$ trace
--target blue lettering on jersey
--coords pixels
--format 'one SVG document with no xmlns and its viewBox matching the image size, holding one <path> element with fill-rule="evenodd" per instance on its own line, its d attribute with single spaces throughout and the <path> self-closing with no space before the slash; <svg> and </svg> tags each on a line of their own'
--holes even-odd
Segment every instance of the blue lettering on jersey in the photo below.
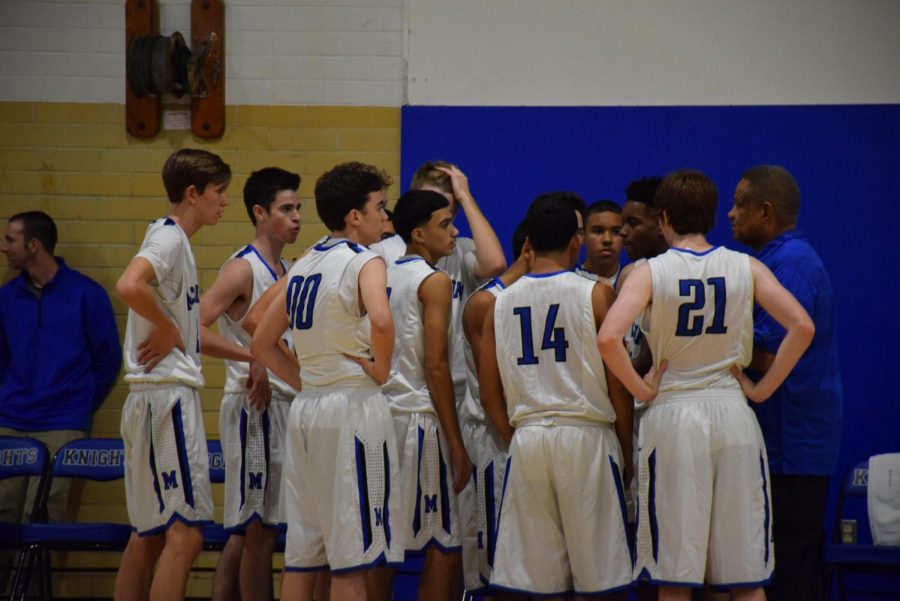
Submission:
<svg viewBox="0 0 900 601">
<path fill-rule="evenodd" d="M 452 280 L 452 298 L 455 299 L 462 300 L 463 298 L 464 288 L 463 283 L 455 280 Z"/>
<path fill-rule="evenodd" d="M 191 312 L 193 305 L 200 303 L 200 287 L 198 283 L 189 287 L 188 292 L 186 296 L 187 304 L 187 310 Z"/>
<path fill-rule="evenodd" d="M 541 350 L 554 350 L 554 360 L 558 363 L 565 362 L 567 357 L 566 349 L 569 347 L 564 328 L 555 326 L 560 305 L 556 303 L 549 306 L 544 328 Z M 535 365 L 539 363 L 539 357 L 535 354 L 531 321 L 531 307 L 515 307 L 512 312 L 520 318 L 520 325 L 522 356 L 517 359 L 517 365 Z"/>
<path fill-rule="evenodd" d="M 679 280 L 679 296 L 692 298 L 691 301 L 683 303 L 679 306 L 678 319 L 675 335 L 689 337 L 697 336 L 702 333 L 713 334 L 723 334 L 727 332 L 727 327 L 724 323 L 726 303 L 726 286 L 724 277 L 707 278 L 705 287 L 703 281 L 698 279 L 687 279 Z M 706 304 L 706 286 L 712 287 L 714 310 L 712 323 L 703 331 L 704 317 L 701 313 L 692 315 L 693 312 L 702 310 Z"/>
<path fill-rule="evenodd" d="M 437 512 L 437 494 L 431 495 L 423 495 L 425 503 L 425 514 Z"/>
<path fill-rule="evenodd" d="M 163 480 L 165 490 L 173 489 L 177 489 L 178 487 L 176 472 L 174 469 L 170 471 L 161 473 Z"/>
<path fill-rule="evenodd" d="M 314 306 L 322 275 L 317 273 L 305 277 L 299 275 L 292 277 L 288 285 L 286 295 L 286 303 L 290 328 L 299 330 L 310 329 L 312 325 Z"/>
<path fill-rule="evenodd" d="M 263 472 L 248 472 L 249 480 L 249 488 L 250 490 L 263 488 Z"/>
</svg>

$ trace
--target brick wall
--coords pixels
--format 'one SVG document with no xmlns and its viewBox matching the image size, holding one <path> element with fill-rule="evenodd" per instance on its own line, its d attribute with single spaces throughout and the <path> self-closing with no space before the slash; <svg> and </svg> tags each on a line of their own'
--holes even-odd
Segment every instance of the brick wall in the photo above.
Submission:
<svg viewBox="0 0 900 601">
<path fill-rule="evenodd" d="M 315 179 L 325 170 L 344 160 L 362 160 L 386 169 L 396 181 L 388 196 L 393 201 L 399 193 L 400 109 L 392 107 L 278 106 L 228 106 L 226 134 L 215 143 L 202 142 L 183 131 L 167 131 L 146 142 L 126 135 L 123 105 L 22 102 L 0 102 L 0 222 L 4 225 L 11 213 L 40 208 L 55 218 L 59 228 L 58 253 L 72 266 L 100 282 L 110 293 L 122 336 L 127 310 L 111 291 L 117 278 L 140 245 L 147 222 L 165 214 L 168 207 L 159 173 L 165 158 L 178 147 L 203 147 L 221 155 L 231 166 L 235 176 L 229 189 L 230 204 L 222 221 L 213 228 L 203 228 L 192 240 L 203 289 L 210 287 L 222 262 L 239 246 L 254 236 L 241 199 L 242 184 L 251 171 L 266 166 L 278 166 L 301 174 L 302 230 L 296 244 L 285 249 L 285 257 L 293 258 L 326 232 L 316 214 L 312 194 Z M 120 482 L 112 487 L 89 486 L 73 495 L 81 520 L 126 519 L 123 488 Z M 220 360 L 203 359 L 207 388 L 202 391 L 205 425 L 209 438 L 218 438 L 218 411 L 225 371 Z M 68 575 L 55 581 L 56 592 L 62 596 L 111 596 L 112 578 Z M 121 381 L 94 417 L 94 435 L 119 436 L 120 411 L 128 389 Z M 117 557 L 67 554 L 59 560 L 69 564 L 117 566 Z M 190 596 L 208 596 L 211 575 L 195 574 L 189 588 Z M 201 566 L 214 567 L 215 555 L 201 557 Z M 221 490 L 216 491 L 217 517 L 221 519 Z M 5 265 L 0 270 L 4 282 L 14 275 Z"/>
</svg>

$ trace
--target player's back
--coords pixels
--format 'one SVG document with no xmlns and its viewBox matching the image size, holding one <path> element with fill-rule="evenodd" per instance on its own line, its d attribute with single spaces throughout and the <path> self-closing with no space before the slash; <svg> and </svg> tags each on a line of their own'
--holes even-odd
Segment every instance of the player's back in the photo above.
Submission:
<svg viewBox="0 0 900 601">
<path fill-rule="evenodd" d="M 290 328 L 300 366 L 300 375 L 304 386 L 364 385 L 372 382 L 359 365 L 344 355 L 371 359 L 370 326 L 368 318 L 360 305 L 358 280 L 360 271 L 367 262 L 378 256 L 361 246 L 344 239 L 326 238 L 295 263 L 287 275 L 286 302 Z"/>
<path fill-rule="evenodd" d="M 497 360 L 507 400 L 510 422 L 515 426 L 533 419 L 569 418 L 594 422 L 613 422 L 616 416 L 608 397 L 604 367 L 596 343 L 597 330 L 593 311 L 592 296 L 595 283 L 567 270 L 553 273 L 526 275 L 498 295 L 494 311 Z"/>
<path fill-rule="evenodd" d="M 480 389 L 477 368 L 474 355 L 467 339 L 464 335 L 460 342 L 463 346 L 466 366 L 466 393 L 463 402 L 458 409 L 460 421 L 486 422 L 485 413 L 480 401 Z M 464 312 L 466 304 L 480 292 L 484 291 L 495 297 L 506 288 L 500 278 L 496 277 L 480 287 L 467 298 L 463 304 Z"/>
<path fill-rule="evenodd" d="M 439 271 L 421 257 L 411 256 L 398 259 L 388 267 L 387 274 L 390 307 L 395 326 L 396 341 L 390 376 L 383 390 L 394 412 L 434 412 L 427 384 L 424 361 L 425 357 L 424 308 L 418 297 L 419 288 L 426 279 Z"/>
<path fill-rule="evenodd" d="M 673 248 L 649 261 L 652 285 L 652 304 L 645 310 L 643 328 L 656 366 L 664 359 L 669 363 L 660 386 L 660 392 L 716 388 L 739 389 L 738 383 L 729 372 L 733 364 L 748 366 L 752 349 L 753 328 L 752 319 L 753 297 L 753 281 L 748 255 L 718 247 L 701 253 Z"/>
</svg>

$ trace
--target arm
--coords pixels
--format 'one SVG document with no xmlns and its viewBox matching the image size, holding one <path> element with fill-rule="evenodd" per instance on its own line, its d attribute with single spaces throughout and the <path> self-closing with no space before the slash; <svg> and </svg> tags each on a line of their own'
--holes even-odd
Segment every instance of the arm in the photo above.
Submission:
<svg viewBox="0 0 900 601">
<path fill-rule="evenodd" d="M 145 367 L 145 372 L 149 372 L 175 348 L 185 351 L 181 335 L 176 325 L 157 305 L 150 288 L 150 283 L 156 280 L 155 270 L 152 265 L 146 258 L 138 256 L 130 262 L 116 284 L 116 291 L 129 308 L 152 323 L 154 327 L 147 339 L 140 343 L 137 349 L 137 361 Z"/>
<path fill-rule="evenodd" d="M 91 358 L 91 365 L 95 383 L 93 403 L 93 410 L 96 411 L 106 398 L 116 383 L 122 362 L 121 346 L 114 314 L 108 295 L 97 285 L 95 290 L 88 296 L 86 305 L 85 334 Z"/>
<path fill-rule="evenodd" d="M 431 398 L 442 430 L 450 448 L 450 457 L 455 471 L 454 491 L 458 494 L 463 490 L 471 478 L 473 466 L 464 446 L 458 419 L 449 362 L 449 344 L 448 333 L 450 321 L 452 284 L 449 276 L 442 272 L 438 272 L 425 279 L 419 287 L 418 297 L 423 306 L 424 344 L 424 360 L 425 374 Z"/>
<path fill-rule="evenodd" d="M 252 288 L 252 271 L 246 261 L 234 258 L 223 266 L 212 286 L 200 298 L 201 349 L 204 355 L 237 361 L 248 362 L 252 360 L 250 351 L 228 340 L 210 329 L 211 324 L 223 314 L 232 310 L 242 303 L 246 305 L 250 296 L 249 292 Z"/>
<path fill-rule="evenodd" d="M 633 442 L 634 404 L 632 396 L 617 377 L 604 364 L 608 395 L 616 415 L 614 428 L 622 450 L 623 462 L 623 473 L 624 487 L 628 487 L 633 476 Z M 599 328 L 606 318 L 608 311 L 614 300 L 615 294 L 609 286 L 597 283 L 594 287 L 592 293 L 592 304 L 596 327 Z"/>
<path fill-rule="evenodd" d="M 474 241 L 476 258 L 474 268 L 475 277 L 482 279 L 499 275 L 506 269 L 506 259 L 499 241 L 494 231 L 478 206 L 469 189 L 467 177 L 456 167 L 451 168 L 438 168 L 450 177 L 454 198 L 463 210 L 472 233 L 472 237 Z"/>
<path fill-rule="evenodd" d="M 371 342 L 372 360 L 359 362 L 368 375 L 379 385 L 383 385 L 389 377 L 394 344 L 394 325 L 390 310 L 387 294 L 386 268 L 383 260 L 379 258 L 368 261 L 360 271 L 358 279 L 362 305 L 369 316 L 371 331 Z"/>
<path fill-rule="evenodd" d="M 626 351 L 623 340 L 627 330 L 651 299 L 652 288 L 649 264 L 642 264 L 635 268 L 624 285 L 618 298 L 608 312 L 598 334 L 598 346 L 605 364 L 630 392 L 640 401 L 649 402 L 656 396 L 661 376 L 665 368 L 665 361 L 660 365 L 659 369 L 651 369 L 644 379 L 637 373 Z"/>
<path fill-rule="evenodd" d="M 493 301 L 484 323 L 482 338 L 482 350 L 479 365 L 479 382 L 481 402 L 486 414 L 507 445 L 511 442 L 514 430 L 509 421 L 503 387 L 496 356 L 496 343 L 494 327 Z"/>
<path fill-rule="evenodd" d="M 253 357 L 294 389 L 301 390 L 302 385 L 299 373 L 299 364 L 295 358 L 291 359 L 282 349 L 279 344 L 281 337 L 289 325 L 285 295 L 281 294 L 275 297 L 266 311 L 253 336 L 251 350 Z"/>
<path fill-rule="evenodd" d="M 222 314 L 228 313 L 237 318 L 248 310 L 247 305 L 252 299 L 253 278 L 252 269 L 246 261 L 239 259 L 232 259 L 223 266 L 211 288 L 200 297 L 200 324 L 201 348 L 204 355 L 249 363 L 249 373 L 246 385 L 251 405 L 261 411 L 271 402 L 271 389 L 265 367 L 253 360 L 250 349 L 230 341 L 209 328 Z"/>
<path fill-rule="evenodd" d="M 488 311 L 493 309 L 493 301 L 494 297 L 491 293 L 483 291 L 476 291 L 465 303 L 462 320 L 463 332 L 470 347 L 473 357 L 473 362 L 477 372 L 480 367 L 480 362 L 483 340 L 483 329 Z"/>
<path fill-rule="evenodd" d="M 761 379 L 755 384 L 746 377 L 736 365 L 731 371 L 738 379 L 747 398 L 755 402 L 761 402 L 767 399 L 784 381 L 810 344 L 815 334 L 814 324 L 804 308 L 778 281 L 768 268 L 756 259 L 750 258 L 751 271 L 753 275 L 754 287 L 754 296 L 757 303 L 785 329 L 786 333 L 777 350 L 769 368 Z"/>
</svg>

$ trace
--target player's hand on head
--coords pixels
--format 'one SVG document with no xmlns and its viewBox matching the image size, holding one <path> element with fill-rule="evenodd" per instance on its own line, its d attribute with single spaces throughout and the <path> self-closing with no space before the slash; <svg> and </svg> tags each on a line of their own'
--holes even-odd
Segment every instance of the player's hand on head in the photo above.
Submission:
<svg viewBox="0 0 900 601">
<path fill-rule="evenodd" d="M 169 322 L 168 326 L 163 328 L 154 327 L 148 336 L 137 348 L 137 358 L 138 364 L 143 365 L 145 374 L 151 371 L 176 347 L 184 353 L 185 347 L 180 332 L 174 323 Z"/>
<path fill-rule="evenodd" d="M 747 376 L 740 367 L 736 365 L 732 365 L 731 370 L 732 375 L 736 378 L 744 394 L 748 400 L 758 403 L 765 401 L 767 397 L 761 397 L 756 388 L 756 383 Z"/>
<path fill-rule="evenodd" d="M 469 189 L 468 180 L 465 174 L 456 166 L 449 167 L 437 167 L 438 170 L 448 175 L 450 178 L 454 198 L 458 201 L 463 198 L 470 197 L 471 193 Z"/>
<path fill-rule="evenodd" d="M 264 365 L 255 361 L 250 362 L 248 381 L 246 385 L 251 406 L 257 410 L 262 411 L 268 407 L 271 401 L 272 393 L 267 371 Z"/>
</svg>

